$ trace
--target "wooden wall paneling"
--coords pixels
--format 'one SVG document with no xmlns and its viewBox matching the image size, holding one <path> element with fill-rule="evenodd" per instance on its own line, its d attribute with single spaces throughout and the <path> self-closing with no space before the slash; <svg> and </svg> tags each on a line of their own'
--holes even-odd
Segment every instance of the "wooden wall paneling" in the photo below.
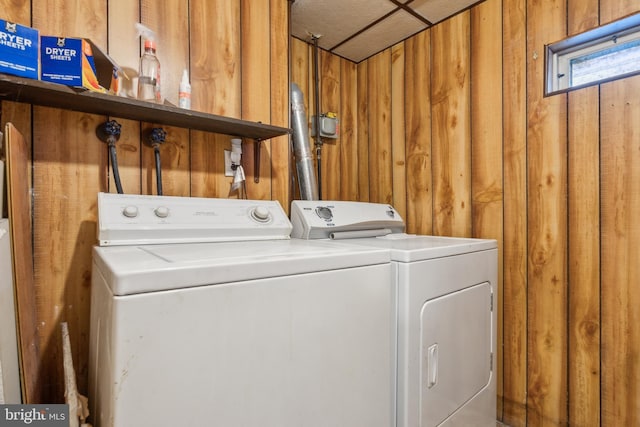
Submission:
<svg viewBox="0 0 640 427">
<path fill-rule="evenodd" d="M 105 180 L 106 156 L 103 144 L 94 135 L 95 128 L 106 119 L 102 116 L 96 116 L 42 108 L 35 108 L 34 119 L 39 124 L 34 130 L 34 276 L 37 289 L 37 308 L 40 325 L 42 365 L 40 370 L 45 376 L 42 393 L 43 402 L 60 402 L 63 394 L 62 354 L 59 346 L 60 322 L 67 322 L 72 331 L 71 340 L 75 367 L 78 377 L 78 389 L 86 394 L 87 386 L 91 268 L 91 251 L 96 237 L 96 197 L 98 192 L 108 190 Z"/>
<path fill-rule="evenodd" d="M 139 68 L 140 48 L 134 23 L 140 22 L 140 8 L 139 3 L 128 0 L 109 0 L 108 15 L 108 44 L 107 48 L 109 54 L 119 66 L 126 70 L 130 70 L 131 78 L 122 80 L 121 96 L 136 97 L 136 86 L 134 85 Z M 121 126 L 121 135 L 116 147 L 119 174 L 124 193 L 141 194 L 141 155 L 140 122 L 113 117 Z M 108 177 L 108 188 L 110 192 L 116 193 L 116 187 L 111 167 L 105 170 Z M 108 146 L 104 143 L 104 149 L 108 151 Z"/>
<path fill-rule="evenodd" d="M 2 101 L 0 107 L 0 129 L 4 129 L 7 123 L 11 123 L 18 129 L 25 139 L 30 148 L 32 143 L 31 114 L 32 109 L 30 104 L 21 103 L 6 101 Z M 31 170 L 29 170 L 29 176 L 31 176 Z"/>
<path fill-rule="evenodd" d="M 371 202 L 392 204 L 393 200 L 391 126 L 391 49 L 389 48 L 367 60 L 368 72 L 369 135 L 369 196 Z"/>
<path fill-rule="evenodd" d="M 638 156 L 638 128 L 640 109 L 636 97 L 640 90 L 640 80 L 637 76 L 601 85 L 600 93 L 600 138 L 601 220 L 601 421 L 603 426 L 640 424 L 640 335 L 640 295 L 638 291 L 640 235 L 637 222 L 640 205 L 638 179 L 640 160 Z M 637 2 L 625 0 L 599 0 L 600 23 L 604 24 L 640 10 Z"/>
<path fill-rule="evenodd" d="M 571 36 L 594 28 L 599 25 L 599 0 L 567 0 L 567 36 Z"/>
<path fill-rule="evenodd" d="M 472 70 L 471 82 L 472 161 L 473 223 L 473 236 L 502 240 L 502 196 L 503 192 L 502 175 L 502 134 L 503 122 L 501 113 L 503 109 L 502 96 L 502 70 L 501 47 L 495 40 L 501 40 L 501 0 L 490 0 L 471 10 Z"/>
<path fill-rule="evenodd" d="M 626 16 L 640 11 L 640 6 L 637 1 L 631 0 L 600 0 L 599 2 L 600 24 L 605 24 Z"/>
<path fill-rule="evenodd" d="M 240 36 L 240 3 L 223 0 L 189 0 L 191 85 L 192 89 L 192 110 L 236 118 L 241 118 L 241 78 L 240 71 L 241 59 Z M 224 149 L 231 150 L 230 136 L 191 130 L 191 195 L 201 197 L 228 197 L 233 178 L 224 176 Z"/>
<path fill-rule="evenodd" d="M 290 119 L 289 85 L 289 0 L 270 0 L 270 9 L 271 55 L 270 59 L 271 73 L 271 124 L 284 127 L 289 127 Z M 291 197 L 290 175 L 292 171 L 290 160 L 291 156 L 289 135 L 271 139 L 271 163 L 270 167 L 272 172 L 271 185 L 271 199 L 278 200 L 286 212 L 289 212 Z"/>
<path fill-rule="evenodd" d="M 392 204 L 400 214 L 402 218 L 406 218 L 407 206 L 406 178 L 407 172 L 412 173 L 406 169 L 406 146 L 405 107 L 405 58 L 404 43 L 399 43 L 391 47 L 391 144 L 392 150 L 391 154 L 392 166 Z"/>
<path fill-rule="evenodd" d="M 637 136 L 640 131 L 640 105 L 636 96 L 640 91 L 640 78 L 636 76 L 602 85 L 600 106 L 601 114 L 601 166 L 602 192 L 601 293 L 602 297 L 601 340 L 602 358 L 601 423 L 607 426 L 623 426 L 640 425 L 640 306 L 640 263 L 640 230 L 637 219 L 640 214 L 640 144 Z"/>
<path fill-rule="evenodd" d="M 598 425 L 600 418 L 600 222 L 599 209 L 593 208 L 599 204 L 599 93 L 598 86 L 569 93 L 569 150 L 568 154 L 569 216 L 569 287 L 568 291 L 569 323 L 569 422 L 573 425 Z"/>
<path fill-rule="evenodd" d="M 225 135 L 215 134 L 199 131 L 191 131 L 191 144 L 190 148 L 191 160 L 191 187 L 190 192 L 192 197 L 213 197 L 224 198 L 230 195 L 232 181 L 233 177 L 225 177 L 224 172 L 224 149 L 231 150 L 230 138 Z"/>
<path fill-rule="evenodd" d="M 192 94 L 192 109 L 233 118 L 241 118 L 241 79 L 240 70 L 241 64 L 240 3 L 223 0 L 189 0 L 189 6 L 190 54 Z"/>
<path fill-rule="evenodd" d="M 527 55 L 529 59 L 527 69 L 528 129 L 527 134 L 528 156 L 528 249 L 529 253 L 528 286 L 528 408 L 527 423 L 533 425 L 551 423 L 568 424 L 567 406 L 567 202 L 566 197 L 567 121 L 566 94 L 543 98 L 544 70 L 544 44 L 563 38 L 566 33 L 566 1 L 549 2 L 527 1 Z"/>
<path fill-rule="evenodd" d="M 6 124 L 10 121 L 20 132 L 31 148 L 31 107 L 29 104 L 17 103 L 6 101 L 0 102 L 0 129 L 4 129 Z M 21 24 L 27 26 L 31 26 L 31 2 L 26 0 L 19 1 L 11 0 L 0 0 L 0 9 L 2 12 L 2 19 Z M 29 169 L 29 178 L 32 172 Z"/>
<path fill-rule="evenodd" d="M 297 38 L 291 38 L 291 62 L 290 66 L 291 70 L 291 82 L 297 84 L 303 94 L 304 98 L 305 110 L 308 116 L 309 110 L 309 106 L 308 93 L 313 76 L 311 75 L 310 52 L 309 52 L 311 48 L 309 44 Z"/>
<path fill-rule="evenodd" d="M 526 96 L 526 0 L 509 0 L 503 2 L 502 18 L 503 100 L 504 211 L 503 304 L 503 395 L 497 397 L 503 401 L 502 418 L 506 424 L 515 427 L 526 426 L 527 379 L 527 186 L 526 113 L 527 109 Z"/>
<path fill-rule="evenodd" d="M 295 38 L 291 38 L 291 59 L 290 63 L 291 73 L 291 82 L 297 84 L 303 95 L 303 101 L 308 124 L 309 110 L 309 104 L 308 93 L 312 77 L 310 74 L 310 66 L 309 62 L 310 56 L 309 52 L 310 48 L 309 44 L 300 40 Z M 293 199 L 300 199 L 300 192 L 296 166 L 295 165 L 295 158 L 292 153 L 292 169 L 293 173 L 292 180 L 294 186 L 292 195 Z M 313 156 L 315 156 L 314 144 L 309 135 L 309 149 Z M 307 134 L 309 132 L 307 127 Z"/>
<path fill-rule="evenodd" d="M 358 189 L 359 201 L 370 201 L 371 198 L 370 193 L 369 163 L 370 129 L 369 117 L 370 113 L 369 102 L 369 87 L 368 83 L 369 75 L 369 65 L 368 60 L 360 62 L 357 66 L 357 97 L 358 103 L 357 120 L 359 124 L 357 131 L 358 151 Z"/>
<path fill-rule="evenodd" d="M 433 197 L 431 139 L 432 124 L 430 83 L 431 73 L 431 29 L 405 40 L 405 103 L 406 167 L 409 172 L 406 177 L 407 210 L 405 220 L 408 232 L 420 234 L 433 234 L 433 217 L 432 212 Z"/>
<path fill-rule="evenodd" d="M 34 106 L 33 125 L 34 195 L 34 276 L 39 299 L 37 308 L 41 325 L 42 371 L 45 375 L 43 394 L 43 402 L 61 402 L 63 394 L 62 358 L 59 322 L 66 321 L 69 326 L 75 369 L 78 376 L 78 390 L 86 394 L 87 384 L 91 266 L 91 251 L 96 239 L 96 196 L 98 191 L 107 191 L 104 169 L 107 165 L 106 149 L 95 135 L 95 129 L 106 117 Z M 43 35 L 78 36 L 90 38 L 100 46 L 107 46 L 107 2 L 103 0 L 69 1 L 45 0 L 33 5 L 33 24 Z"/>
<path fill-rule="evenodd" d="M 140 11 L 141 22 L 156 33 L 157 55 L 161 65 L 161 89 L 163 98 L 174 105 L 178 105 L 178 91 L 183 69 L 189 69 L 189 2 L 185 0 L 170 0 L 162 2 L 151 0 L 142 0 Z M 154 150 L 147 142 L 149 132 L 155 127 L 161 127 L 166 133 L 165 143 L 160 146 L 163 194 L 174 196 L 190 196 L 189 129 L 145 123 L 142 127 L 142 168 L 143 172 L 142 187 L 144 194 L 157 194 L 155 159 Z"/>
<path fill-rule="evenodd" d="M 470 14 L 466 11 L 433 27 L 432 32 L 432 143 L 434 191 L 434 231 L 436 235 L 471 236 L 471 207 L 470 110 Z"/>
<path fill-rule="evenodd" d="M 320 114 L 324 114 L 328 112 L 332 112 L 336 113 L 338 118 L 341 118 L 340 103 L 341 99 L 340 94 L 340 58 L 321 49 L 319 53 L 320 59 Z M 321 156 L 322 170 L 322 198 L 328 200 L 336 200 L 340 198 L 342 172 L 340 160 L 341 158 L 341 152 L 342 138 L 335 139 L 327 138 L 322 138 L 323 143 Z"/>
<path fill-rule="evenodd" d="M 314 48 L 312 44 L 309 45 L 307 62 L 308 68 L 308 74 L 309 78 L 307 88 L 302 89 L 306 104 L 307 109 L 306 110 L 308 125 L 309 139 L 315 161 L 317 184 L 319 188 L 319 194 L 321 198 L 324 198 L 324 189 L 317 172 L 318 168 L 318 161 L 317 156 L 316 141 L 315 137 L 311 136 L 311 130 L 314 125 L 312 121 L 312 116 L 315 115 L 316 106 L 315 99 L 315 68 Z M 321 61 L 322 56 L 318 55 Z M 321 66 L 320 63 L 318 66 L 319 70 Z"/>
<path fill-rule="evenodd" d="M 569 424 L 578 426 L 599 425 L 600 419 L 600 210 L 593 208 L 600 203 L 599 149 L 600 145 L 599 120 L 599 86 L 573 91 L 568 94 L 568 212 L 569 216 L 568 251 L 569 286 L 568 291 L 569 341 L 568 346 L 569 364 L 568 396 L 569 402 Z M 568 20 L 568 35 L 576 34 L 598 26 L 598 0 L 569 0 L 567 4 Z"/>
<path fill-rule="evenodd" d="M 242 119 L 270 124 L 271 120 L 270 109 L 270 68 L 269 64 L 271 53 L 269 33 L 270 17 L 270 9 L 269 0 L 241 0 L 241 95 Z M 252 199 L 271 199 L 271 162 L 270 141 L 263 141 L 261 149 L 261 157 L 259 183 L 253 182 L 256 175 L 254 168 L 254 146 L 253 141 L 245 140 L 243 147 L 243 165 L 247 178 L 248 197 Z"/>
<path fill-rule="evenodd" d="M 341 171 L 340 192 L 339 196 L 340 200 L 358 200 L 359 195 L 358 176 L 359 171 L 358 156 L 358 141 L 357 139 L 359 124 L 357 119 L 358 107 L 357 74 L 357 65 L 349 60 L 340 59 L 340 79 L 341 83 L 340 92 L 340 115 L 339 119 L 340 135 L 340 157 Z"/>
<path fill-rule="evenodd" d="M 143 140 L 142 147 L 142 182 L 143 194 L 158 194 L 154 148 L 147 143 L 150 134 L 154 128 L 160 128 L 166 132 L 166 138 L 164 143 L 160 145 L 161 171 L 161 179 L 164 196 L 190 196 L 190 141 L 189 137 L 190 133 L 188 129 L 149 123 L 143 123 L 142 128 L 141 139 Z"/>
<path fill-rule="evenodd" d="M 474 237 L 497 239 L 498 246 L 498 282 L 496 290 L 497 332 L 497 343 L 503 343 L 503 198 L 503 145 L 502 134 L 503 124 L 502 115 L 503 107 L 502 84 L 502 46 L 500 42 L 502 38 L 502 0 L 490 0 L 479 5 L 471 10 L 471 43 L 472 47 L 471 68 L 471 90 L 472 192 L 472 232 Z M 497 396 L 503 396 L 503 357 L 502 344 L 497 349 L 495 369 L 497 385 Z M 502 399 L 497 399 L 497 418 L 502 419 Z"/>
</svg>

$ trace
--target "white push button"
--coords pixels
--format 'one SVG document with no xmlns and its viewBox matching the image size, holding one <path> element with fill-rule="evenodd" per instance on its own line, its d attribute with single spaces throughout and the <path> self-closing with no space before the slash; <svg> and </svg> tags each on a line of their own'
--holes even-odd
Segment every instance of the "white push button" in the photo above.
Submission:
<svg viewBox="0 0 640 427">
<path fill-rule="evenodd" d="M 163 206 L 158 206 L 154 211 L 155 215 L 160 218 L 164 218 L 168 217 L 169 213 L 169 209 L 168 208 Z"/>
<path fill-rule="evenodd" d="M 124 207 L 123 214 L 124 216 L 130 218 L 134 218 L 138 216 L 138 208 L 135 206 L 131 205 Z"/>
</svg>

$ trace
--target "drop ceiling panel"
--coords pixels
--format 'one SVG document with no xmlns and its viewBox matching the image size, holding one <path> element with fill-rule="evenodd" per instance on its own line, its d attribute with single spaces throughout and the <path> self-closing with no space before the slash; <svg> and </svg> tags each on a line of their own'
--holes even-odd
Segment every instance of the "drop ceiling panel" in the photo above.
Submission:
<svg viewBox="0 0 640 427">
<path fill-rule="evenodd" d="M 292 34 L 300 39 L 310 41 L 309 33 L 321 36 L 318 41 L 318 45 L 324 49 L 329 50 L 354 34 L 393 11 L 396 7 L 390 0 L 295 0 L 292 6 L 291 18 Z"/>
<path fill-rule="evenodd" d="M 476 0 L 416 0 L 410 3 L 410 7 L 429 21 L 433 23 L 439 22 L 479 2 Z"/>
<path fill-rule="evenodd" d="M 426 28 L 426 24 L 403 10 L 398 10 L 390 16 L 383 20 L 334 49 L 333 53 L 350 59 L 355 62 L 359 62 L 411 36 Z"/>
<path fill-rule="evenodd" d="M 484 0 L 294 0 L 291 7 L 291 18 L 292 36 L 311 43 L 311 34 L 319 35 L 318 43 L 319 47 L 355 62 L 359 62 L 428 27 L 475 5 Z"/>
</svg>

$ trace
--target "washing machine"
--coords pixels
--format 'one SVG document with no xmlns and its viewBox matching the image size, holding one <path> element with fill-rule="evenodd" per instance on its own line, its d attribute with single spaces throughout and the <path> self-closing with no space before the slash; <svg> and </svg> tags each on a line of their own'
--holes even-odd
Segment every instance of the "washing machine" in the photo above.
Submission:
<svg viewBox="0 0 640 427">
<path fill-rule="evenodd" d="M 288 427 L 310 426 L 389 427 L 395 418 L 395 293 L 387 278 L 391 273 L 389 251 L 372 247 L 337 247 L 326 242 L 290 239 L 291 223 L 278 202 L 106 194 L 98 194 L 98 242 L 93 251 L 89 376 L 89 399 L 93 426 L 118 426 L 247 426 Z"/>
<path fill-rule="evenodd" d="M 404 222 L 396 210 L 388 204 L 332 201 L 294 201 L 291 208 L 292 238 L 333 241 L 335 246 L 358 245 L 387 249 L 391 254 L 392 268 L 390 280 L 397 291 L 397 427 L 462 426 L 496 426 L 496 382 L 495 367 L 496 341 L 497 245 L 495 240 L 409 235 L 404 233 Z"/>
</svg>

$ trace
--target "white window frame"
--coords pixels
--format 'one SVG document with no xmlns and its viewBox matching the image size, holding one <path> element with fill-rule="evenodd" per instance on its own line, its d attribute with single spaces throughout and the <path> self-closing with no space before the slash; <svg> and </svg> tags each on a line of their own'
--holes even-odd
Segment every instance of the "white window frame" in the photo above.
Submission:
<svg viewBox="0 0 640 427">
<path fill-rule="evenodd" d="M 550 44 L 545 46 L 545 63 L 546 71 L 545 96 L 561 93 L 580 88 L 633 75 L 640 74 L 640 61 L 637 71 L 624 73 L 578 85 L 572 86 L 571 77 L 571 61 L 576 58 L 585 57 L 593 53 L 607 49 L 613 46 L 632 42 L 640 39 L 640 14 L 636 14 L 593 29 L 558 42 Z"/>
</svg>

